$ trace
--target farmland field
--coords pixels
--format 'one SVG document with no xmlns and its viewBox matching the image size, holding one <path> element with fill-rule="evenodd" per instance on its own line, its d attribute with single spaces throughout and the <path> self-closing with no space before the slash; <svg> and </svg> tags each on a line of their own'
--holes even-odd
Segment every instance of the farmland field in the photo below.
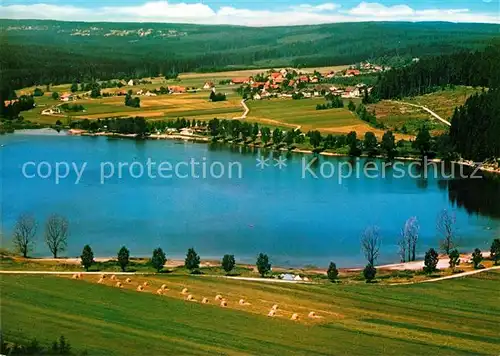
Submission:
<svg viewBox="0 0 500 356">
<path fill-rule="evenodd" d="M 321 98 L 313 98 L 309 99 L 296 100 L 288 99 L 277 99 L 257 101 L 248 101 L 247 104 L 250 109 L 249 120 L 286 127 L 299 127 L 304 132 L 311 130 L 318 130 L 324 133 L 341 134 L 346 134 L 352 131 L 356 131 L 360 136 L 369 131 L 375 132 L 378 136 L 383 136 L 383 131 L 375 129 L 360 119 L 346 108 L 323 110 L 316 110 L 316 105 L 326 103 L 325 99 Z"/>
<path fill-rule="evenodd" d="M 378 121 L 392 129 L 400 129 L 404 124 L 409 131 L 413 133 L 426 121 L 435 134 L 447 130 L 446 126 L 433 118 L 430 114 L 419 108 L 394 102 L 394 101 L 383 100 L 375 104 L 368 105 L 368 109 L 375 112 Z M 443 90 L 425 95 L 402 99 L 401 101 L 424 106 L 430 109 L 447 121 L 450 118 L 456 106 L 463 105 L 468 97 L 475 93 L 479 92 L 479 89 L 461 86 L 454 87 L 456 88 Z"/>
<path fill-rule="evenodd" d="M 151 283 L 144 292 L 117 288 L 91 283 L 90 277 L 84 277 L 83 281 L 53 276 L 23 276 L 3 275 L 0 282 L 2 290 L 2 325 L 4 336 L 13 342 L 35 337 L 41 342 L 47 344 L 62 334 L 69 340 L 74 350 L 87 350 L 90 355 L 109 355 L 140 354 L 147 350 L 149 354 L 266 354 L 270 355 L 297 354 L 340 354 L 419 354 L 423 350 L 432 355 L 497 355 L 500 351 L 497 326 L 500 321 L 500 308 L 497 296 L 500 291 L 500 272 L 485 272 L 476 276 L 434 283 L 402 286 L 352 285 L 304 285 L 255 283 L 199 276 L 178 276 L 132 277 L 135 283 L 147 280 Z M 180 289 L 187 286 L 197 302 L 181 301 Z M 228 299 L 228 308 L 222 308 L 215 304 L 213 297 L 218 292 Z M 266 316 L 268 308 L 275 303 L 279 304 L 277 316 L 271 319 Z M 164 282 L 171 289 L 161 296 L 152 293 Z M 304 314 L 310 310 L 316 312 L 322 318 L 310 319 Z M 289 320 L 292 312 L 298 312 L 302 319 L 295 322 Z M 246 307 L 237 305 L 239 298 L 244 298 L 252 304 Z M 198 302 L 202 296 L 210 297 L 210 303 L 204 306 Z"/>
</svg>

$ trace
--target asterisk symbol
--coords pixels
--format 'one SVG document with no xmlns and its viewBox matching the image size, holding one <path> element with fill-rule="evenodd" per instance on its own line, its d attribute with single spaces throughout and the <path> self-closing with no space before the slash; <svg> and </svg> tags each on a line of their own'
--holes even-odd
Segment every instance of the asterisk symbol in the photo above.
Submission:
<svg viewBox="0 0 500 356">
<path fill-rule="evenodd" d="M 256 167 L 261 168 L 259 169 L 263 169 L 268 166 L 269 166 L 269 158 L 265 158 L 264 156 L 261 156 L 256 159 L 257 161 Z"/>
<path fill-rule="evenodd" d="M 275 157 L 274 161 L 277 162 L 273 165 L 281 170 L 283 168 L 287 167 L 286 161 L 288 160 L 284 157 L 280 156 L 279 157 L 277 160 Z"/>
</svg>

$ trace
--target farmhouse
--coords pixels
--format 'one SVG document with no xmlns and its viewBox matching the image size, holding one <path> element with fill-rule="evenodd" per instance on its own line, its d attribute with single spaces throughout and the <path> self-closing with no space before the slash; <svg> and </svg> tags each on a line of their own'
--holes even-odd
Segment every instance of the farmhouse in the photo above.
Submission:
<svg viewBox="0 0 500 356">
<path fill-rule="evenodd" d="M 345 76 L 348 77 L 350 77 L 360 75 L 360 71 L 356 69 L 348 69 L 350 70 L 346 70 Z"/>
<path fill-rule="evenodd" d="M 253 78 L 251 77 L 247 78 L 234 78 L 232 79 L 230 84 L 232 85 L 237 84 L 244 84 L 253 83 Z"/>
<path fill-rule="evenodd" d="M 76 100 L 76 96 L 72 94 L 66 93 L 65 93 L 60 96 L 60 100 L 64 102 L 72 101 Z"/>
<path fill-rule="evenodd" d="M 186 88 L 181 86 L 171 86 L 170 88 L 169 86 L 169 91 L 171 94 L 175 94 L 186 93 Z"/>
<path fill-rule="evenodd" d="M 127 83 L 128 86 L 134 86 L 134 82 L 133 79 L 130 79 Z"/>
</svg>

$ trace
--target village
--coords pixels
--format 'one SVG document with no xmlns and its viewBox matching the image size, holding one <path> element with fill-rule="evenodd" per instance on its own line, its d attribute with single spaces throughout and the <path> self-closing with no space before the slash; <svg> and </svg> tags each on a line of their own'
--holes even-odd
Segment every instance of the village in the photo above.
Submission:
<svg viewBox="0 0 500 356">
<path fill-rule="evenodd" d="M 371 93 L 372 88 L 363 83 L 359 80 L 356 84 L 349 86 L 338 84 L 332 84 L 338 79 L 350 78 L 382 72 L 390 69 L 390 67 L 384 67 L 367 62 L 363 62 L 343 70 L 321 73 L 317 71 L 310 73 L 293 69 L 288 69 L 272 70 L 255 76 L 231 79 L 230 85 L 240 85 L 238 90 L 244 99 L 248 99 L 259 100 L 273 98 L 287 98 L 298 99 L 324 96 L 328 94 L 348 99 L 362 97 L 365 92 Z M 213 83 L 206 83 L 205 86 L 213 85 Z"/>
</svg>

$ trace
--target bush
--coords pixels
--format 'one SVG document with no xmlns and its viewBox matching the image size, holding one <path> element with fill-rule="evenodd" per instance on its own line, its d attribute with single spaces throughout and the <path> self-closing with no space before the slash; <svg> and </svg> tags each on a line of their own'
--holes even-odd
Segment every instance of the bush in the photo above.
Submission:
<svg viewBox="0 0 500 356">
<path fill-rule="evenodd" d="M 159 247 L 153 251 L 152 259 L 151 257 L 151 263 L 155 269 L 159 272 L 162 270 L 165 263 L 167 261 L 166 256 L 163 250 Z"/>
<path fill-rule="evenodd" d="M 235 260 L 234 255 L 229 255 L 227 254 L 223 256 L 222 263 L 221 262 L 222 267 L 226 273 L 228 273 L 232 271 L 235 265 Z"/>
<path fill-rule="evenodd" d="M 86 272 L 94 262 L 94 255 L 92 250 L 90 246 L 89 245 L 85 245 L 82 252 L 81 258 L 81 262 L 82 266 L 85 268 Z"/>
<path fill-rule="evenodd" d="M 424 267 L 423 269 L 425 273 L 430 274 L 436 271 L 438 262 L 439 261 L 438 254 L 433 248 L 430 248 L 425 254 L 424 263 Z"/>
<path fill-rule="evenodd" d="M 125 272 L 126 270 L 126 268 L 129 263 L 130 252 L 129 251 L 124 245 L 119 251 L 117 256 L 118 262 L 118 263 L 120 266 L 122 271 Z"/>
<path fill-rule="evenodd" d="M 495 238 L 497 239 L 494 239 L 490 248 L 491 257 L 494 262 L 495 266 L 496 265 L 499 263 L 500 259 L 500 240 L 499 238 Z"/>
<path fill-rule="evenodd" d="M 260 253 L 257 259 L 256 265 L 260 275 L 263 277 L 271 270 L 271 264 L 269 263 L 269 259 L 267 255 L 262 253 Z"/>
<path fill-rule="evenodd" d="M 450 252 L 449 257 L 450 259 L 449 264 L 450 268 L 455 269 L 455 267 L 459 265 L 460 263 L 460 255 L 457 249 L 454 249 L 454 250 Z"/>
<path fill-rule="evenodd" d="M 377 271 L 375 267 L 371 264 L 369 264 L 364 268 L 363 273 L 363 275 L 367 283 L 368 283 L 372 282 L 375 278 Z"/>
<path fill-rule="evenodd" d="M 194 249 L 195 248 L 189 248 L 186 255 L 185 262 L 185 267 L 191 271 L 191 273 L 192 273 L 199 268 L 200 262 L 200 258 L 199 256 Z"/>
<path fill-rule="evenodd" d="M 477 269 L 479 268 L 480 264 L 483 259 L 482 253 L 480 249 L 476 248 L 473 253 L 472 256 L 472 260 L 474 268 Z"/>
<path fill-rule="evenodd" d="M 331 261 L 328 269 L 327 272 L 328 279 L 332 282 L 336 282 L 337 278 L 338 280 L 338 275 L 339 273 L 335 263 Z"/>
</svg>

